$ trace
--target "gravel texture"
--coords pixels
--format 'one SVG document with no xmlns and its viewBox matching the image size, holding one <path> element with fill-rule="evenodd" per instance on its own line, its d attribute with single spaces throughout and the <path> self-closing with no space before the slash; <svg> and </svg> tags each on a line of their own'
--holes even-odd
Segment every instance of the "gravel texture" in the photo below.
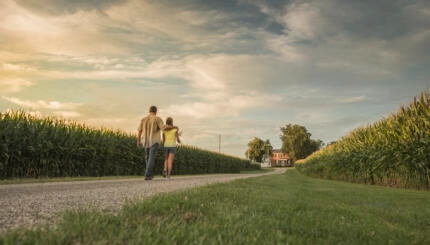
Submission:
<svg viewBox="0 0 430 245">
<path fill-rule="evenodd" d="M 137 201 L 158 193 L 168 192 L 216 183 L 265 175 L 283 173 L 286 169 L 276 169 L 275 171 L 261 174 L 221 174 L 205 175 L 183 176 L 174 176 L 170 180 L 162 178 L 156 178 L 150 181 L 146 181 L 142 178 L 109 180 L 59 182 L 26 184 L 16 184 L 0 185 L 0 233 L 5 233 L 7 230 L 22 227 L 30 228 L 39 225 L 46 224 L 50 225 L 54 224 L 62 212 L 67 209 L 94 207 L 110 212 L 117 212 L 124 205 L 126 201 Z"/>
</svg>

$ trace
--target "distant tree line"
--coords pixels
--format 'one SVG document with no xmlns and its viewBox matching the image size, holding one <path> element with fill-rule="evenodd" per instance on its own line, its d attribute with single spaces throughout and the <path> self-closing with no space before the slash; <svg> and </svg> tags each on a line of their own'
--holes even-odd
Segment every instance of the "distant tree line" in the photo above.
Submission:
<svg viewBox="0 0 430 245">
<path fill-rule="evenodd" d="M 321 148 L 324 144 L 323 141 L 311 139 L 311 135 L 305 127 L 300 125 L 294 124 L 295 125 L 289 124 L 284 127 L 280 128 L 281 133 L 280 137 L 282 144 L 281 151 L 288 154 L 290 158 L 294 161 L 305 158 Z M 269 140 L 265 141 L 255 136 L 248 144 L 248 148 L 244 155 L 248 158 L 253 161 L 259 162 L 263 162 L 268 159 L 270 159 L 273 149 L 273 148 Z"/>
</svg>

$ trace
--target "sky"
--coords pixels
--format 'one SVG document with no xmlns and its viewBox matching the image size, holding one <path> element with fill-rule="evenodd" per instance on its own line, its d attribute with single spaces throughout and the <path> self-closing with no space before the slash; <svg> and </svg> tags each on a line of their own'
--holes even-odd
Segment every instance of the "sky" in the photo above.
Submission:
<svg viewBox="0 0 430 245">
<path fill-rule="evenodd" d="M 281 147 L 280 128 L 290 123 L 304 125 L 314 138 L 328 143 L 339 139 L 355 128 L 366 125 L 386 117 L 430 87 L 430 1 L 397 0 L 284 0 L 224 0 L 211 1 L 183 0 L 169 1 L 165 0 L 1 0 L 0 5 L 0 111 L 22 109 L 30 113 L 68 119 L 94 127 L 107 127 L 135 134 L 140 119 L 147 115 L 150 105 L 158 106 L 158 116 L 164 119 L 171 115 L 182 132 L 183 143 L 218 152 L 219 136 L 221 134 L 221 153 L 244 157 L 248 142 L 254 138 L 269 139 L 275 149 Z"/>
</svg>

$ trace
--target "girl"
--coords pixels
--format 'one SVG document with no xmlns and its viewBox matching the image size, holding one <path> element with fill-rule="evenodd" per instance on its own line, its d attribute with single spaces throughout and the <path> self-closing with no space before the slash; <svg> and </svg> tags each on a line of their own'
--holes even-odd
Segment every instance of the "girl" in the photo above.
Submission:
<svg viewBox="0 0 430 245">
<path fill-rule="evenodd" d="M 163 132 L 163 139 L 165 154 L 164 168 L 163 173 L 163 177 L 165 177 L 170 178 L 174 157 L 176 153 L 176 142 L 181 143 L 178 132 L 179 129 L 177 127 L 173 127 L 173 123 L 173 119 L 169 116 L 166 120 L 166 125 L 171 126 L 173 128 L 167 129 L 166 128 Z"/>
</svg>

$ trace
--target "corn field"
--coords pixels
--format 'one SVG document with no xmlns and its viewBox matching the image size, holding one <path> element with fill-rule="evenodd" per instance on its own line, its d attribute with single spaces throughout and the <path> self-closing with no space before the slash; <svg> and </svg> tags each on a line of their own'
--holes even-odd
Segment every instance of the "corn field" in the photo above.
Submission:
<svg viewBox="0 0 430 245">
<path fill-rule="evenodd" d="M 337 142 L 315 153 L 296 165 L 299 171 L 311 176 L 364 183 L 407 188 L 430 189 L 430 92 L 423 92 L 407 107 L 402 107 L 394 114 L 371 125 L 356 129 Z"/>
<path fill-rule="evenodd" d="M 54 118 L 33 116 L 23 111 L 11 111 L 0 114 L 0 179 L 31 177 L 29 178 L 49 177 L 98 176 L 127 175 L 143 175 L 145 171 L 145 151 L 136 147 L 137 136 L 108 129 L 95 129 L 73 122 Z M 243 169 L 254 169 L 260 167 L 252 165 L 250 161 L 204 150 L 189 146 L 180 146 L 176 156 L 173 170 L 173 174 L 226 173 L 236 173 Z M 162 146 L 160 147 L 154 168 L 155 173 L 161 173 L 164 158 Z"/>
</svg>

